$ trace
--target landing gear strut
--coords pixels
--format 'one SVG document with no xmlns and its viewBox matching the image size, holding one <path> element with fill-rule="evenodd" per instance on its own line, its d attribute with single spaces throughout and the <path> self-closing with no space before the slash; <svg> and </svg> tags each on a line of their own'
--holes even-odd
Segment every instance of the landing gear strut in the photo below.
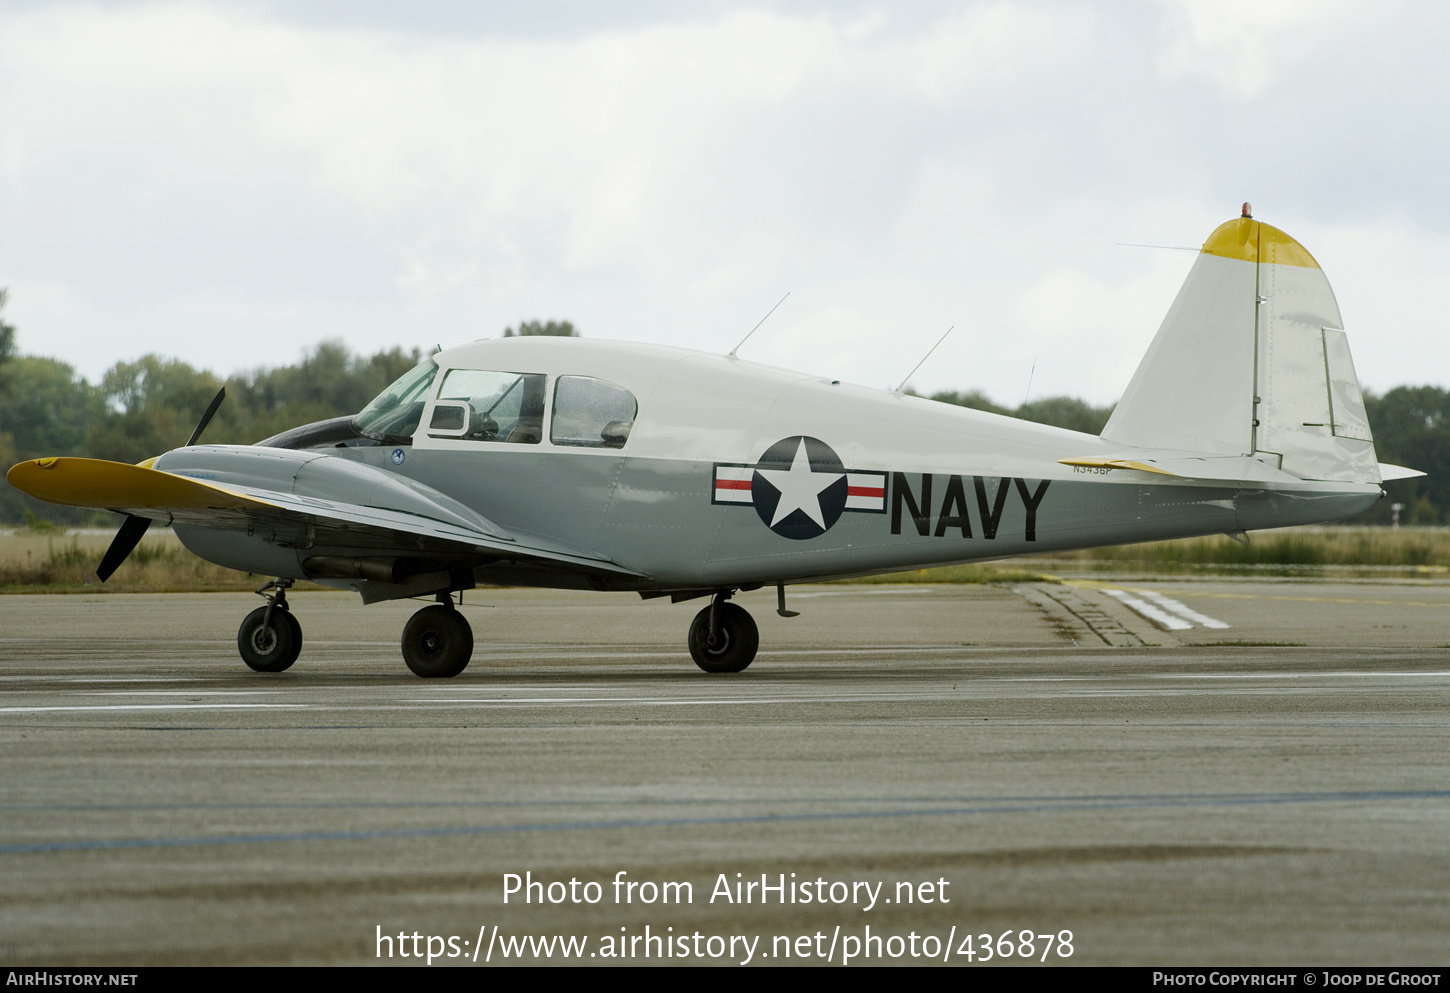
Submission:
<svg viewBox="0 0 1450 993">
<path fill-rule="evenodd" d="M 469 663 L 473 647 L 473 633 L 466 619 L 454 607 L 448 595 L 440 594 L 438 603 L 420 610 L 412 616 L 405 627 L 402 637 L 402 652 L 408 668 L 415 674 L 424 678 L 448 678 L 460 674 Z"/>
<path fill-rule="evenodd" d="M 286 599 L 286 590 L 293 584 L 293 580 L 278 578 L 258 589 L 256 593 L 266 599 L 268 605 L 256 609 L 245 617 L 238 631 L 238 649 L 243 660 L 251 669 L 261 672 L 281 672 L 290 667 L 297 659 L 302 645 L 302 634 L 300 625 L 290 612 Z M 267 594 L 267 590 L 274 590 L 275 594 Z"/>
<path fill-rule="evenodd" d="M 730 673 L 743 671 L 751 664 L 758 650 L 759 640 L 758 628 L 750 614 L 740 606 L 727 602 L 731 592 L 723 592 L 716 595 L 711 605 L 701 610 L 695 617 L 689 629 L 688 644 L 692 658 L 702 670 L 712 673 Z"/>
</svg>

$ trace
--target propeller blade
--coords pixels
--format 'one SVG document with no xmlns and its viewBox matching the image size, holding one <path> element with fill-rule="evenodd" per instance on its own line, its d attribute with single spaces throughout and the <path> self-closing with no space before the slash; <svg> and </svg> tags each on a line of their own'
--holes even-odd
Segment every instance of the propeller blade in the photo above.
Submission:
<svg viewBox="0 0 1450 993">
<path fill-rule="evenodd" d="M 126 518 L 96 571 L 98 578 L 104 583 L 129 555 L 140 541 L 151 524 L 151 519 L 132 515 Z"/>
<path fill-rule="evenodd" d="M 187 447 L 194 445 L 219 408 L 225 397 L 225 387 L 222 387 L 215 396 L 202 416 L 188 442 Z"/>
</svg>

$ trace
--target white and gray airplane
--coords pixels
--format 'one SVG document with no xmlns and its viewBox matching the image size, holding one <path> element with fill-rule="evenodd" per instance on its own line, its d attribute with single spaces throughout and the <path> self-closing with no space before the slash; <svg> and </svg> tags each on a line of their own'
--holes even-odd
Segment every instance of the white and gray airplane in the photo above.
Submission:
<svg viewBox="0 0 1450 993">
<path fill-rule="evenodd" d="M 106 580 L 155 520 L 171 526 L 188 549 L 221 566 L 277 578 L 258 591 L 267 601 L 244 619 L 237 638 L 242 659 L 255 671 L 281 672 L 298 658 L 303 636 L 285 594 L 299 578 L 357 591 L 365 602 L 432 596 L 404 627 L 401 652 L 420 677 L 455 677 L 470 662 L 474 637 L 453 596 L 482 584 L 636 592 L 643 597 L 711 598 L 688 628 L 689 654 L 707 672 L 739 672 L 751 664 L 759 644 L 757 625 L 731 595 L 774 584 L 783 616 L 788 584 L 1103 545 L 1325 522 L 1357 515 L 1382 497 L 1381 481 L 1419 473 L 1378 463 L 1337 302 L 1315 258 L 1287 234 L 1253 218 L 1245 211 L 1211 233 L 1101 437 L 693 351 L 651 345 L 541 337 L 484 340 L 438 352 L 406 374 L 355 416 L 306 425 L 251 446 L 196 445 L 215 402 L 188 445 L 137 465 L 73 458 L 32 459 L 9 469 L 9 482 L 43 501 L 116 510 L 128 517 L 97 571 Z"/>
</svg>

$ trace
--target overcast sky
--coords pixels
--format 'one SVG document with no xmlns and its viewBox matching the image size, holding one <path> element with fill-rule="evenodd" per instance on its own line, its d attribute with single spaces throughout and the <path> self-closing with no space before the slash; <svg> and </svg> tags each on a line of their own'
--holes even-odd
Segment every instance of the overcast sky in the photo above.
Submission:
<svg viewBox="0 0 1450 993">
<path fill-rule="evenodd" d="M 1194 258 L 1188 251 L 1118 247 L 1117 241 L 1194 246 L 1250 199 L 1258 218 L 1288 231 L 1317 256 L 1337 293 L 1363 384 L 1450 383 L 1450 343 L 1438 298 L 1449 284 L 1450 4 L 1371 2 L 868 3 L 762 2 L 180 2 L 79 4 L 10 0 L 0 4 L 0 279 L 22 351 L 61 357 L 93 381 L 113 362 L 155 352 L 220 372 L 292 362 L 317 341 L 340 338 L 358 352 L 492 338 L 522 319 L 572 319 L 584 335 L 728 351 L 787 290 L 790 298 L 739 353 L 748 358 L 877 386 L 895 386 L 950 324 L 957 330 L 912 380 L 918 389 L 977 388 L 1004 404 L 1063 392 L 1104 404 L 1118 398 Z"/>
</svg>

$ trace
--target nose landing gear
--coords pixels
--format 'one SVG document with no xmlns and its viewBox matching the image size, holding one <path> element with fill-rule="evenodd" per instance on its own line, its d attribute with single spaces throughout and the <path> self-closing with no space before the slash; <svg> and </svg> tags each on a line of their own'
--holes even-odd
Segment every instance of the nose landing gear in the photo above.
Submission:
<svg viewBox="0 0 1450 993">
<path fill-rule="evenodd" d="M 266 599 L 268 605 L 256 609 L 245 617 L 238 631 L 238 649 L 243 660 L 251 669 L 261 672 L 282 672 L 297 660 L 302 644 L 301 626 L 291 613 L 286 600 L 286 589 L 293 584 L 292 580 L 278 578 L 255 591 Z M 275 590 L 275 594 L 266 594 L 267 590 Z"/>
</svg>

